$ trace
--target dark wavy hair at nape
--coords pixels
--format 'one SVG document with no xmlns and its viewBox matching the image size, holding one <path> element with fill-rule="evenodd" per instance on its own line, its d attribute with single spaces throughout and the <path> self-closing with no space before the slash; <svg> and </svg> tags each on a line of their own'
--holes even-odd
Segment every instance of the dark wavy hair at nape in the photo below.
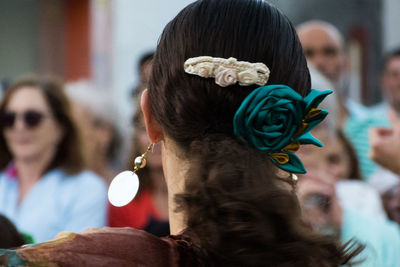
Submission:
<svg viewBox="0 0 400 267">
<path fill-rule="evenodd" d="M 310 76 L 302 49 L 294 28 L 288 19 L 275 8 L 265 1 L 257 0 L 200 0 L 191 4 L 181 11 L 166 27 L 160 39 L 154 59 L 149 85 L 149 94 L 152 111 L 167 137 L 175 142 L 178 148 L 177 154 L 185 161 L 190 161 L 190 166 L 185 183 L 185 192 L 176 196 L 178 209 L 185 212 L 188 227 L 185 232 L 203 251 L 203 261 L 205 265 L 226 266 L 337 266 L 348 262 L 362 247 L 348 251 L 335 239 L 313 233 L 310 227 L 303 223 L 297 197 L 278 176 L 277 169 L 263 152 L 256 150 L 233 135 L 233 117 L 244 98 L 258 86 L 243 86 L 235 85 L 224 88 L 217 86 L 214 79 L 207 79 L 185 73 L 183 67 L 185 60 L 195 56 L 234 57 L 241 61 L 265 63 L 271 71 L 268 84 L 286 84 L 303 96 L 310 92 Z"/>
</svg>

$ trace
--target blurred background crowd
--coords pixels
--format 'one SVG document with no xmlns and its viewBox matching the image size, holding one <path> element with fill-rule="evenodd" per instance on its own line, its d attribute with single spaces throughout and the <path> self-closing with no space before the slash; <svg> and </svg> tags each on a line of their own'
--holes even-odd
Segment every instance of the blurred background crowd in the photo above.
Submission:
<svg viewBox="0 0 400 267">
<path fill-rule="evenodd" d="M 167 191 L 163 177 L 160 148 L 157 144 L 148 158 L 147 167 L 140 172 L 141 186 L 138 196 L 129 204 L 119 208 L 111 206 L 106 199 L 107 187 L 113 177 L 122 169 L 132 169 L 134 158 L 146 150 L 148 141 L 139 105 L 141 93 L 146 86 L 150 71 L 153 52 L 162 28 L 175 13 L 191 1 L 70 0 L 2 0 L 0 4 L 0 70 L 1 88 L 0 121 L 1 132 L 0 143 L 0 247 L 12 247 L 31 242 L 40 242 L 51 239 L 61 231 L 82 231 L 88 228 L 106 226 L 139 228 L 159 236 L 169 235 Z M 298 153 L 308 172 L 300 177 L 297 188 L 305 219 L 318 231 L 338 236 L 345 242 L 355 238 L 368 246 L 364 253 L 377 255 L 383 266 L 391 266 L 391 260 L 400 252 L 400 175 L 386 160 L 371 153 L 371 132 L 378 127 L 393 127 L 400 113 L 400 36 L 396 26 L 400 24 L 400 2 L 396 0 L 301 0 L 272 0 L 295 24 L 309 65 L 314 90 L 332 89 L 335 93 L 322 104 L 331 113 L 325 122 L 313 131 L 314 135 L 326 145 L 323 149 L 305 146 Z"/>
</svg>

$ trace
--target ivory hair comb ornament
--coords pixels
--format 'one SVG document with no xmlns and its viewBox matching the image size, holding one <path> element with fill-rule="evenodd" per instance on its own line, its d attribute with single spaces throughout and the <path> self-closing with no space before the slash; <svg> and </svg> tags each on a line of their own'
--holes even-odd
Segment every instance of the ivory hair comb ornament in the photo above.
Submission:
<svg viewBox="0 0 400 267">
<path fill-rule="evenodd" d="M 215 78 L 215 82 L 222 87 L 226 87 L 238 83 L 242 86 L 247 86 L 255 84 L 262 86 L 266 84 L 268 80 L 270 72 L 269 68 L 264 63 L 252 63 L 244 61 L 239 61 L 232 57 L 227 59 L 207 56 L 203 56 L 199 57 L 191 58 L 185 61 L 184 66 L 184 72 L 206 78 Z"/>
</svg>

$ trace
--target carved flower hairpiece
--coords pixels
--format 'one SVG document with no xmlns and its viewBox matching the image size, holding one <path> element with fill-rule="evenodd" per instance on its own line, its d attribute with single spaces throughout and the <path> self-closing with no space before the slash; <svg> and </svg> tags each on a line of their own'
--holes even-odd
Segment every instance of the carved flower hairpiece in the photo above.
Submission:
<svg viewBox="0 0 400 267">
<path fill-rule="evenodd" d="M 184 62 L 184 69 L 186 73 L 200 76 L 206 78 L 215 78 L 215 83 L 222 87 L 226 87 L 238 83 L 243 86 L 247 86 L 255 84 L 263 86 L 267 83 L 270 72 L 269 68 L 263 63 L 252 63 L 244 61 L 239 61 L 231 56 L 229 59 L 206 56 L 201 56 L 199 57 L 190 58 Z"/>
<path fill-rule="evenodd" d="M 313 90 L 304 98 L 291 88 L 285 85 L 268 85 L 256 89 L 246 97 L 237 111 L 234 117 L 233 124 L 235 136 L 236 135 L 244 139 L 254 147 L 260 150 L 267 152 L 274 164 L 286 171 L 293 173 L 305 173 L 306 171 L 301 161 L 295 154 L 301 144 L 311 144 L 322 147 L 322 143 L 311 135 L 310 131 L 322 121 L 327 116 L 328 112 L 317 108 L 326 96 L 332 93 L 332 90 L 321 91 Z"/>
</svg>

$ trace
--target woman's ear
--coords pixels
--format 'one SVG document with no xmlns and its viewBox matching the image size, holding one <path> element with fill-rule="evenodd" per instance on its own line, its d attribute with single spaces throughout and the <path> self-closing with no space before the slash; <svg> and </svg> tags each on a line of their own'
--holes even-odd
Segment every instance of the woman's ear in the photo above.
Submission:
<svg viewBox="0 0 400 267">
<path fill-rule="evenodd" d="M 154 119 L 151 108 L 147 89 L 145 89 L 142 94 L 141 97 L 141 108 L 144 116 L 144 120 L 147 133 L 149 139 L 152 143 L 156 143 L 161 141 L 164 139 L 164 135 L 161 127 L 159 123 Z"/>
</svg>

